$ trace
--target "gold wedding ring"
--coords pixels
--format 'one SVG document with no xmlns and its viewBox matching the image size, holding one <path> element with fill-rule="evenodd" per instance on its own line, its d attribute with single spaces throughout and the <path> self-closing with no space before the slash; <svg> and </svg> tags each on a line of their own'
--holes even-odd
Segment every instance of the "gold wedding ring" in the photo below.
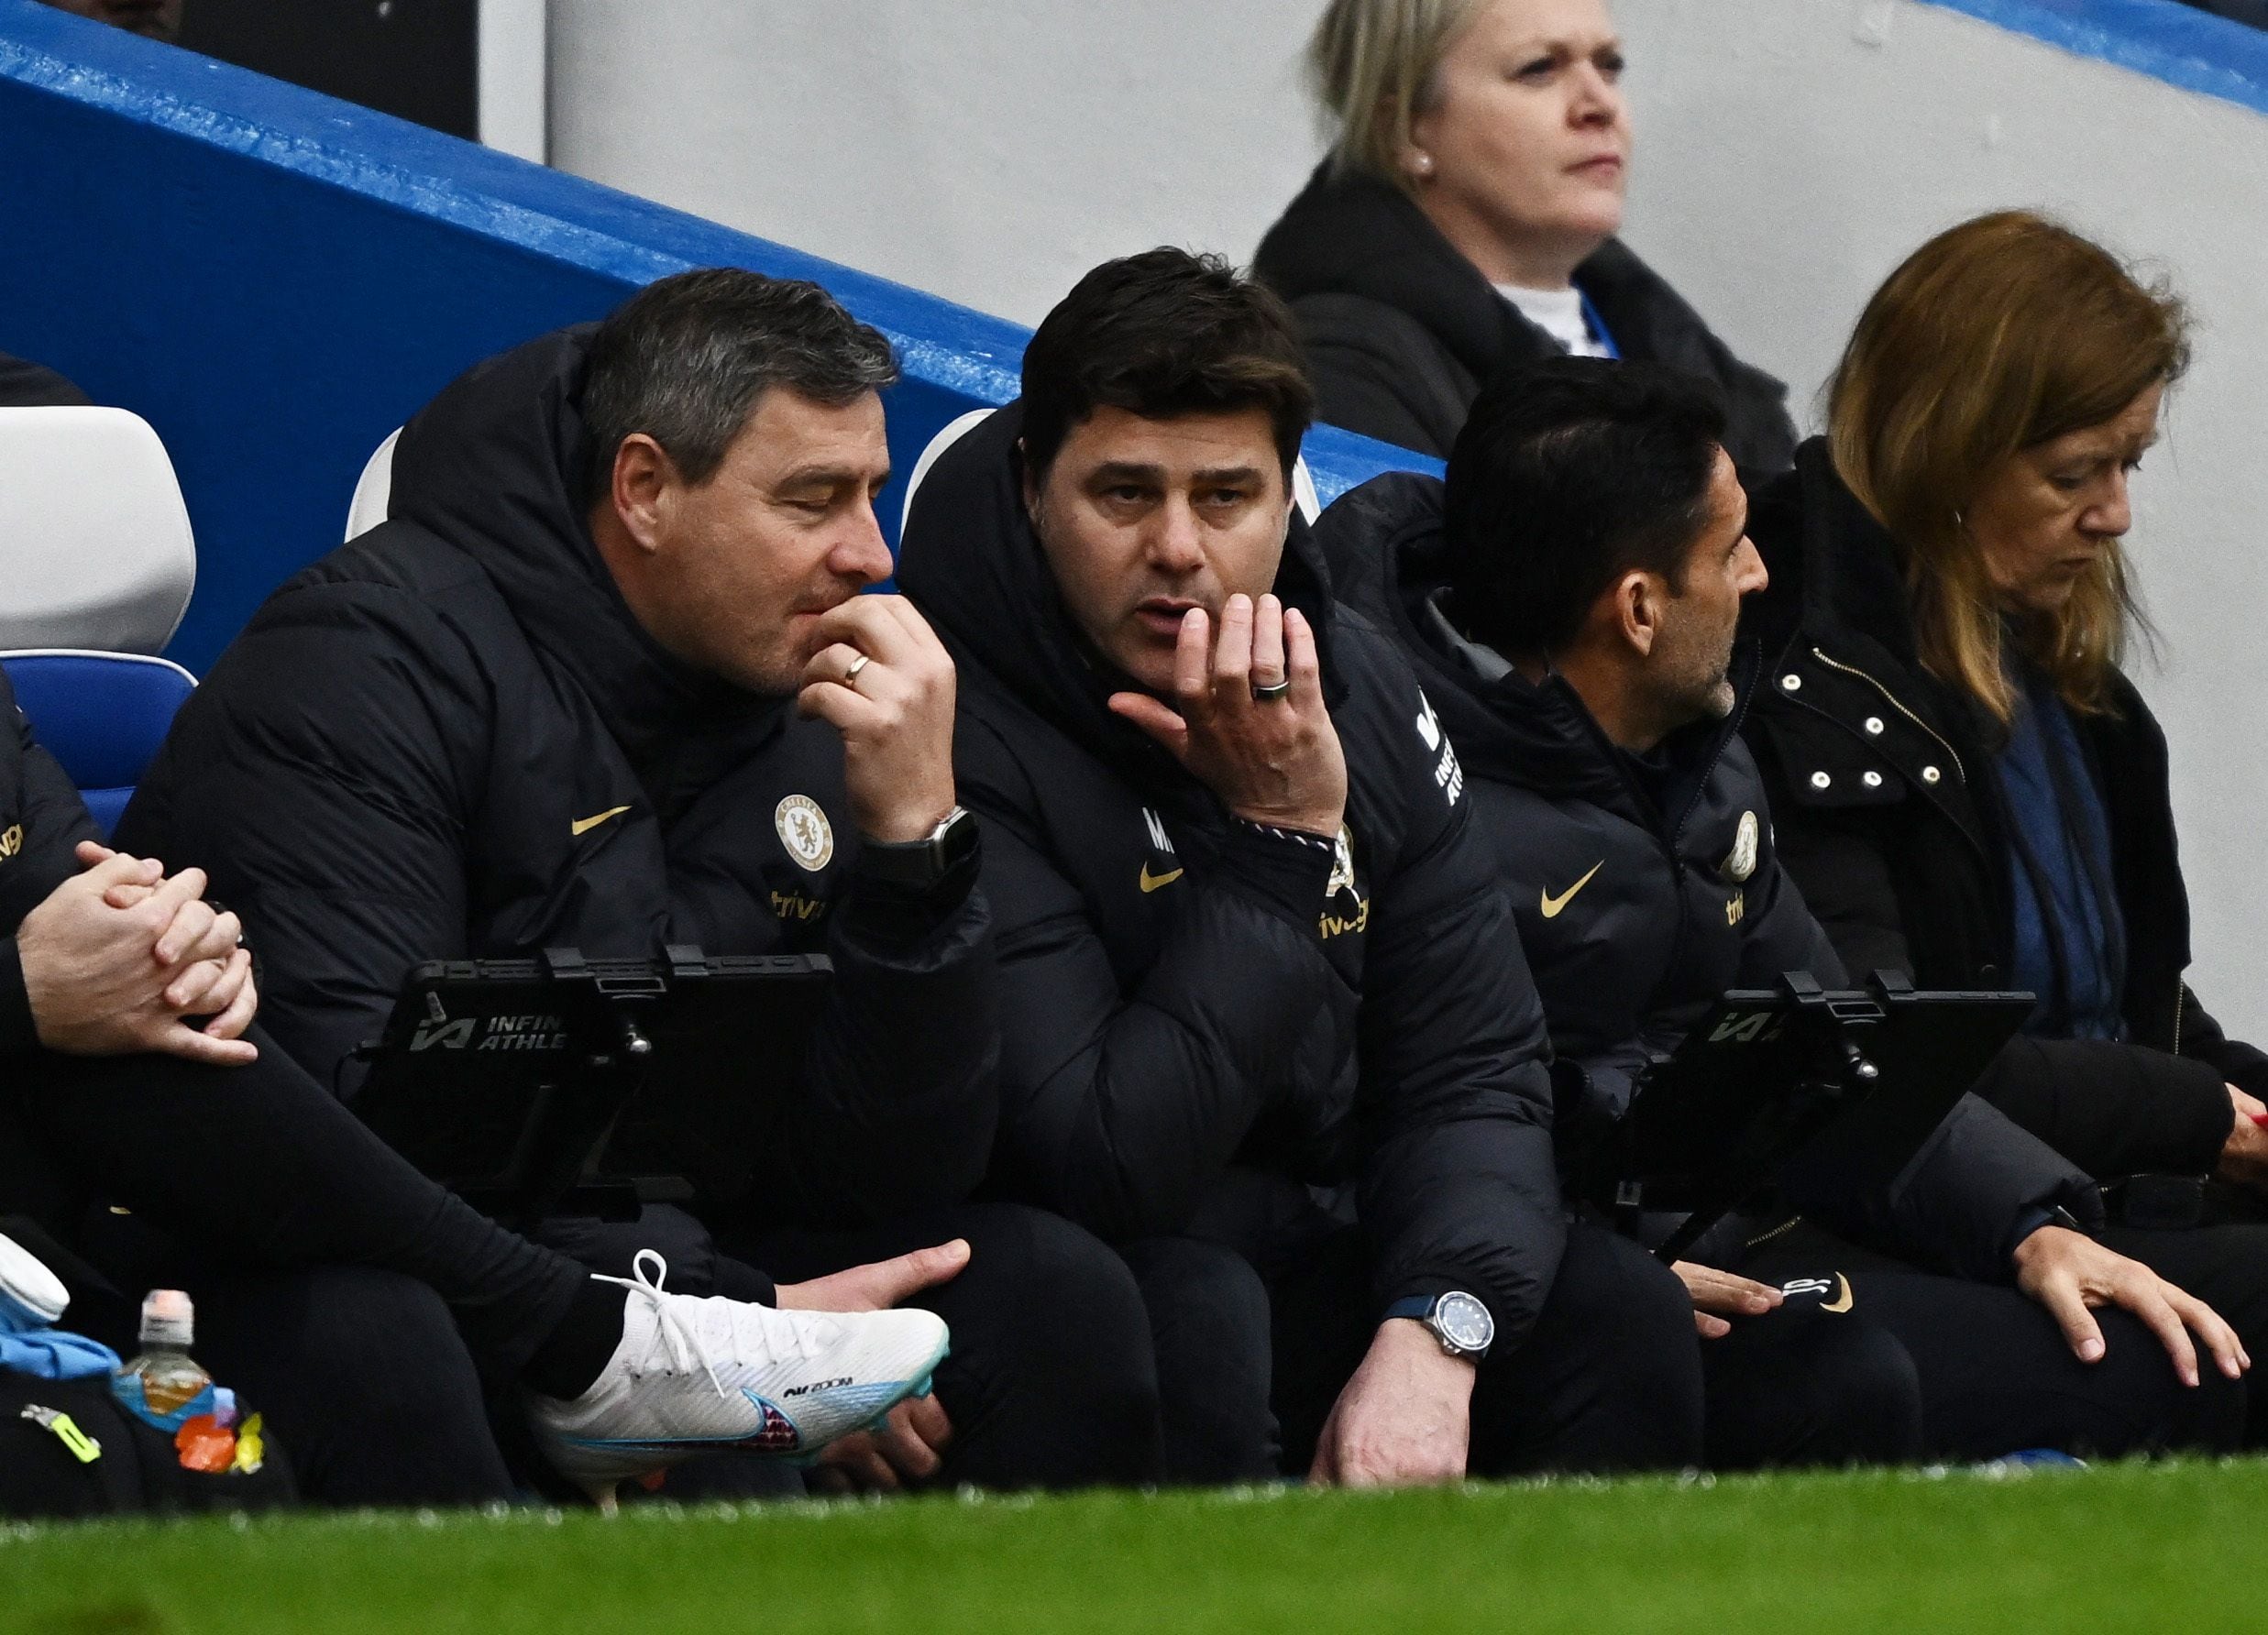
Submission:
<svg viewBox="0 0 2268 1635">
<path fill-rule="evenodd" d="M 848 667 L 842 681 L 843 685 L 854 690 L 857 677 L 870 662 L 870 656 L 862 653 L 858 654 Z"/>
</svg>

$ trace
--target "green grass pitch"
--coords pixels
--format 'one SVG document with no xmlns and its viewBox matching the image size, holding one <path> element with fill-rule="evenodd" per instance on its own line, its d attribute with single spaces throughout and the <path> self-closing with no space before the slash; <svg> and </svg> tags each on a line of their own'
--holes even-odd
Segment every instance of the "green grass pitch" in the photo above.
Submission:
<svg viewBox="0 0 2268 1635">
<path fill-rule="evenodd" d="M 2008 1477 L 1902 1472 L 1779 1477 L 1525 1484 L 1402 1494 L 1260 1492 L 633 1508 L 613 1523 L 583 1512 L 355 1515 L 0 1529 L 0 1628 L 71 1635 L 409 1630 L 416 1635 L 742 1630 L 768 1635 L 949 1635 L 961 1631 L 1563 1631 L 1940 1630 L 2242 1630 L 2268 1625 L 2268 1586 L 2258 1566 L 2268 1505 L 2268 1462 L 2134 1464 Z"/>
</svg>

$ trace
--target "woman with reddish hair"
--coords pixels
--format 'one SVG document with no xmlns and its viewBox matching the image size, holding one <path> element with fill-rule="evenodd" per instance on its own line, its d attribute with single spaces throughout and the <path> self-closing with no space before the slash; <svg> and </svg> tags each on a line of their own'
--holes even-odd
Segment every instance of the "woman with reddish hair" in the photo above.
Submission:
<svg viewBox="0 0 2268 1635">
<path fill-rule="evenodd" d="M 2141 623 L 2128 576 L 2129 482 L 2157 436 L 2163 400 L 2189 362 L 2188 323 L 2181 302 L 2081 236 L 2033 214 L 2009 212 L 1970 220 L 1930 240 L 1896 270 L 1867 304 L 1830 387 L 1829 432 L 1798 449 L 1795 469 L 1754 496 L 1749 530 L 1774 571 L 1802 578 L 1803 622 L 1745 724 L 1768 783 L 1781 856 L 1851 971 L 1902 970 L 1922 989 L 2027 989 L 2039 1003 L 1977 1090 L 2106 1185 L 2113 1244 L 2215 1306 L 2251 1346 L 2268 1331 L 2268 1229 L 2153 1230 L 2261 1214 L 2257 1190 L 2268 1177 L 2267 1054 L 2228 1037 L 2186 986 L 2190 927 L 2170 800 L 2166 738 L 2119 663 Z"/>
</svg>

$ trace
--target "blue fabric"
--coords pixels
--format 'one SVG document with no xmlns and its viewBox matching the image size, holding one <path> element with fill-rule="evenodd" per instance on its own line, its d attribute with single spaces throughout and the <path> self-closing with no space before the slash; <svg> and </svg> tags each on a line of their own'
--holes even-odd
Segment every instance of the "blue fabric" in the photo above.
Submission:
<svg viewBox="0 0 2268 1635">
<path fill-rule="evenodd" d="M 111 1376 L 121 1364 L 117 1355 L 93 1340 L 48 1326 L 41 1318 L 5 1293 L 0 1291 L 0 1369 L 49 1379 L 61 1380 Z"/>
<path fill-rule="evenodd" d="M 1595 305 L 1586 292 L 1581 297 L 1581 310 L 1593 337 L 1604 350 L 1609 358 L 1619 360 L 1622 355 L 1616 343 Z"/>
<path fill-rule="evenodd" d="M 2040 996 L 2024 1031 L 2038 1037 L 2119 1041 L 2127 1032 L 2120 1007 L 2125 977 L 2126 931 L 2115 893 L 2108 818 L 2068 710 L 2045 678 L 2027 667 L 2012 678 L 2019 686 L 2019 708 L 1996 766 L 2009 809 L 2010 872 L 2013 888 L 2015 984 Z"/>
</svg>

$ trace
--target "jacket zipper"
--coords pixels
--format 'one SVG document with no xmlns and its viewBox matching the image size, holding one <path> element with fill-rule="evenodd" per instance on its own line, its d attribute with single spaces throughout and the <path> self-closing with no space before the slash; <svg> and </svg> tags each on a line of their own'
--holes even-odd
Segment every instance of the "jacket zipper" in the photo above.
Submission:
<svg viewBox="0 0 2268 1635">
<path fill-rule="evenodd" d="M 1773 1228 L 1745 1241 L 1744 1249 L 1753 1250 L 1783 1235 L 1802 1223 L 1803 1216 L 1799 1213 Z"/>
<path fill-rule="evenodd" d="M 2177 978 L 2171 1054 L 2178 1056 L 2181 1051 L 2181 1044 L 2186 997 L 2185 980 Z"/>
<path fill-rule="evenodd" d="M 1952 761 L 1964 785 L 1967 782 L 1965 768 L 1958 754 L 1947 741 L 1891 693 L 1889 689 L 1866 672 L 1832 658 L 1815 645 L 1811 650 L 1813 656 L 1830 667 L 1866 681 L 1896 709 L 1939 744 Z"/>
</svg>

